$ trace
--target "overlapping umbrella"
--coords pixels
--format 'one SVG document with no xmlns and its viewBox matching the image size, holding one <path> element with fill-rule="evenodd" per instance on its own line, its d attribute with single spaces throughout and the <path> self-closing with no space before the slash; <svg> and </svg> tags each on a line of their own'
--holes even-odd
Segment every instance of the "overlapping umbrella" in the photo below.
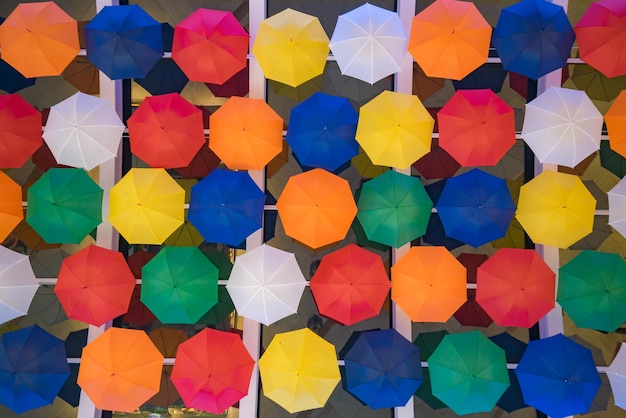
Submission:
<svg viewBox="0 0 626 418">
<path fill-rule="evenodd" d="M 27 313 L 32 300 L 39 286 L 39 284 L 33 272 L 28 256 L 11 250 L 5 247 L 0 245 L 0 288 L 2 297 L 0 299 L 0 323 L 4 323 Z"/>
<path fill-rule="evenodd" d="M 141 285 L 137 284 L 133 290 L 130 301 L 127 313 L 122 316 L 122 321 L 140 327 L 146 326 L 157 318 L 154 315 L 140 300 L 141 289 Z M 157 254 L 146 251 L 137 251 L 128 257 L 127 262 L 135 279 L 142 279 L 141 271 L 142 267 Z"/>
<path fill-rule="evenodd" d="M 622 156 L 626 156 L 626 136 L 624 133 L 624 126 L 626 126 L 626 93 L 623 89 L 604 116 L 609 140 L 610 148 Z"/>
<path fill-rule="evenodd" d="M 173 60 L 169 58 L 161 58 L 144 77 L 134 80 L 137 84 L 153 95 L 173 93 L 181 93 L 184 88 L 188 84 L 189 80 L 185 74 Z"/>
<path fill-rule="evenodd" d="M 0 95 L 0 168 L 17 168 L 22 167 L 33 154 L 42 146 L 43 142 L 41 133 L 42 117 L 41 113 L 20 96 L 17 94 Z"/>
<path fill-rule="evenodd" d="M 2 242 L 20 222 L 23 218 L 22 199 L 22 189 L 20 185 L 16 183 L 7 175 L 4 172 L 0 172 L 0 242 Z"/>
<path fill-rule="evenodd" d="M 626 343 L 620 343 L 617 354 L 611 363 L 607 371 L 607 376 L 609 380 L 614 399 L 615 405 L 623 409 L 626 409 L 626 400 L 624 394 L 626 393 L 624 389 L 626 385 L 626 348 L 624 348 Z"/>
</svg>

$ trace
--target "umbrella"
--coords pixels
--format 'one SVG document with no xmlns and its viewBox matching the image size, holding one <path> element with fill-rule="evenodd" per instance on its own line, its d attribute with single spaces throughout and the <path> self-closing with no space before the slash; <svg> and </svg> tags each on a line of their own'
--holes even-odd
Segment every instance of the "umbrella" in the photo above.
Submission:
<svg viewBox="0 0 626 418">
<path fill-rule="evenodd" d="M 35 325 L 14 331 L 10 331 L 0 335 L 0 402 L 18 414 L 53 403 L 56 396 L 70 374 L 63 341 L 45 331 L 40 326 Z"/>
<path fill-rule="evenodd" d="M 377 254 L 353 244 L 348 245 L 323 256 L 320 263 L 310 281 L 310 287 L 320 314 L 331 318 L 341 323 L 349 326 L 363 320 L 377 316 L 386 300 L 390 289 L 390 282 L 381 257 Z"/>
<path fill-rule="evenodd" d="M 334 346 L 307 328 L 276 334 L 259 360 L 258 363 L 263 390 L 263 394 L 292 414 L 298 412 L 323 407 L 340 380 L 340 374 L 337 362 L 337 355 Z"/>
<path fill-rule="evenodd" d="M 204 324 L 217 325 L 226 319 L 236 309 L 229 294 L 225 286 L 220 284 L 218 287 L 218 302 L 196 323 Z M 233 265 L 229 257 L 223 253 L 215 251 L 205 252 L 203 251 L 205 255 L 218 269 L 218 280 L 228 280 L 233 267 Z"/>
<path fill-rule="evenodd" d="M 525 249 L 501 248 L 478 268 L 477 291 L 477 301 L 494 320 L 500 326 L 521 327 L 530 328 L 545 315 L 554 308 L 555 290 L 555 274 L 539 255 L 533 250 Z"/>
<path fill-rule="evenodd" d="M 175 358 L 177 354 L 178 345 L 188 340 L 187 333 L 181 329 L 167 328 L 160 326 L 149 333 L 149 337 L 157 349 L 163 354 L 165 358 Z M 171 375 L 173 367 L 168 365 L 164 365 L 162 372 L 159 392 L 149 399 L 146 403 L 152 405 L 167 407 L 176 402 L 180 397 L 179 393 L 171 380 Z"/>
<path fill-rule="evenodd" d="M 64 79 L 80 91 L 86 94 L 95 95 L 99 95 L 99 71 L 85 56 L 77 56 L 65 69 L 62 74 Z"/>
<path fill-rule="evenodd" d="M 137 284 L 134 288 L 131 297 L 127 313 L 122 316 L 122 321 L 139 327 L 144 327 L 156 319 L 155 315 L 140 301 L 141 285 Z M 141 270 L 144 265 L 156 255 L 156 254 L 146 251 L 137 251 L 128 257 L 127 262 L 135 279 L 141 279 Z"/>
<path fill-rule="evenodd" d="M 626 174 L 626 158 L 617 152 L 611 149 L 610 140 L 610 136 L 608 141 L 601 141 L 600 149 L 599 154 L 601 167 L 620 178 L 624 177 Z"/>
<path fill-rule="evenodd" d="M 618 153 L 623 157 L 626 156 L 626 134 L 624 134 L 624 126 L 626 126 L 626 94 L 623 89 L 617 97 L 606 113 L 604 117 L 606 124 L 610 147 L 614 151 Z"/>
<path fill-rule="evenodd" d="M 202 147 L 195 155 L 187 166 L 174 168 L 183 178 L 193 178 L 200 179 L 207 176 L 216 168 L 220 165 L 221 161 L 209 147 Z"/>
<path fill-rule="evenodd" d="M 102 222 L 102 207 L 103 191 L 88 175 L 84 170 L 75 168 L 51 168 L 46 172 L 28 189 L 27 196 L 28 204 L 26 212 L 26 220 L 47 243 L 67 243 L 78 244 Z"/>
<path fill-rule="evenodd" d="M 376 409 L 397 407 L 406 405 L 423 381 L 419 348 L 401 335 L 394 328 L 389 329 L 361 332 L 351 348 L 344 357 L 345 364 L 346 386 L 348 391 L 371 408 Z"/>
<path fill-rule="evenodd" d="M 357 212 L 357 208 L 348 181 L 321 168 L 317 168 L 306 172 L 291 176 L 288 180 L 276 204 L 286 235 L 306 245 L 311 248 L 316 249 L 337 242 L 345 238 Z"/>
<path fill-rule="evenodd" d="M 27 313 L 32 300 L 39 286 L 39 284 L 33 272 L 28 256 L 11 250 L 5 247 L 0 245 L 0 289 L 2 297 L 0 299 L 0 323 L 4 323 Z"/>
<path fill-rule="evenodd" d="M 22 189 L 20 185 L 16 183 L 7 175 L 4 172 L 0 171 L 0 242 L 4 241 L 7 237 L 23 218 L 22 199 Z"/>
<path fill-rule="evenodd" d="M 44 139 L 58 163 L 90 170 L 99 165 L 116 157 L 118 153 L 124 126 L 112 105 L 108 100 L 79 92 L 52 106 L 43 134 Z"/>
<path fill-rule="evenodd" d="M 615 405 L 623 409 L 626 409 L 626 401 L 624 388 L 626 384 L 626 350 L 624 347 L 626 343 L 622 342 L 619 347 L 617 354 L 607 370 L 607 376 L 609 380 L 614 399 Z"/>
<path fill-rule="evenodd" d="M 534 80 L 553 71 L 565 66 L 575 39 L 574 31 L 562 6 L 543 0 L 522 0 L 510 6 L 503 8 L 493 33 L 493 43 L 505 69 L 525 76 Z"/>
<path fill-rule="evenodd" d="M 183 188 L 174 181 L 164 169 L 146 168 L 132 168 L 119 182 L 112 187 L 110 194 L 110 206 L 109 221 L 129 243 L 139 243 L 160 245 L 184 222 L 184 205 L 185 193 Z"/>
<path fill-rule="evenodd" d="M 190 103 L 177 93 L 146 97 L 127 121 L 131 152 L 151 167 L 173 168 L 187 166 L 198 152 L 206 143 L 204 132 L 202 111 Z"/>
<path fill-rule="evenodd" d="M 487 327 L 493 323 L 493 320 L 476 301 L 476 289 L 467 289 L 467 300 L 453 315 L 461 325 L 468 326 Z M 466 267 L 467 273 L 467 283 L 476 283 L 478 267 L 488 259 L 488 255 L 478 254 L 462 253 L 456 258 L 462 265 Z"/>
<path fill-rule="evenodd" d="M 439 91 L 445 86 L 445 79 L 439 78 L 429 77 L 425 75 L 423 70 L 415 63 L 413 63 L 412 92 L 419 97 L 422 102 L 426 100 Z"/>
<path fill-rule="evenodd" d="M 389 167 L 382 166 L 373 164 L 367 154 L 366 154 L 361 147 L 358 154 L 351 161 L 352 166 L 356 169 L 360 176 L 364 178 L 373 178 L 389 170 Z"/>
<path fill-rule="evenodd" d="M 199 231 L 206 242 L 223 243 L 232 246 L 238 246 L 250 235 L 262 226 L 263 209 L 266 197 L 247 172 L 216 169 L 206 177 L 192 187 L 188 219 Z"/>
<path fill-rule="evenodd" d="M 209 118 L 210 129 L 209 146 L 228 168 L 238 170 L 259 170 L 269 163 L 273 158 L 281 152 L 283 144 L 282 140 L 283 120 L 264 100 L 233 96 L 229 99 L 215 112 Z"/>
<path fill-rule="evenodd" d="M 222 84 L 241 70 L 246 67 L 249 38 L 248 34 L 231 12 L 199 8 L 175 26 L 172 50 L 172 58 L 180 67 L 190 80 L 205 83 Z"/>
<path fill-rule="evenodd" d="M 239 315 L 254 320 L 265 325 L 269 325 L 296 312 L 305 287 L 306 281 L 295 258 L 294 254 L 263 244 L 236 258 L 230 277 L 226 286 Z"/>
<path fill-rule="evenodd" d="M 251 50 L 267 79 L 274 80 L 295 87 L 323 73 L 329 53 L 329 40 L 317 17 L 287 8 L 261 22 Z"/>
<path fill-rule="evenodd" d="M 21 168 L 28 160 L 43 144 L 41 133 L 42 117 L 41 113 L 32 106 L 18 94 L 9 94 L 5 95 L 0 95 L 0 168 Z"/>
<path fill-rule="evenodd" d="M 437 114 L 439 126 L 439 145 L 464 167 L 471 166 L 495 166 L 516 142 L 515 126 L 515 118 L 513 109 L 490 89 L 479 89 L 477 90 L 463 90 L 457 91 Z"/>
<path fill-rule="evenodd" d="M 496 93 L 501 92 L 505 80 L 508 73 L 502 66 L 500 63 L 485 63 L 460 80 L 453 80 L 452 84 L 455 90 L 482 89 L 489 89 Z"/>
<path fill-rule="evenodd" d="M 588 411 L 601 384 L 590 350 L 560 334 L 542 339 L 530 341 L 524 354 L 515 371 L 521 387 L 525 404 L 530 406 L 550 416 L 557 417 L 563 417 L 576 414 L 583 414 Z"/>
<path fill-rule="evenodd" d="M 161 24 L 154 19 L 137 4 L 120 6 L 105 6 L 91 19 L 84 29 L 87 57 L 97 68 L 113 80 L 145 77 L 152 68 L 163 56 L 163 41 Z"/>
<path fill-rule="evenodd" d="M 460 167 L 460 164 L 448 153 L 439 145 L 439 138 L 433 138 L 430 151 L 411 165 L 419 172 L 423 178 L 428 179 L 448 178 L 454 176 Z"/>
<path fill-rule="evenodd" d="M 158 95 L 172 93 L 181 93 L 184 88 L 188 84 L 189 80 L 185 74 L 173 60 L 168 58 L 161 58 L 143 78 L 138 78 L 134 80 L 137 84 L 153 95 Z"/>
<path fill-rule="evenodd" d="M 479 331 L 446 335 L 428 360 L 433 395 L 437 397 L 445 403 L 458 415 L 491 411 L 510 384 L 506 363 L 505 352 Z"/>
<path fill-rule="evenodd" d="M 217 97 L 223 97 L 228 98 L 232 96 L 239 96 L 243 97 L 249 94 L 249 67 L 247 64 L 244 68 L 231 77 L 222 84 L 205 83 L 213 95 Z"/>
<path fill-rule="evenodd" d="M 626 207 L 626 182 L 622 179 L 613 187 L 607 192 L 609 209 L 609 215 L 608 224 L 610 225 L 623 236 L 626 236 L 626 218 L 624 215 L 624 207 Z"/>
<path fill-rule="evenodd" d="M 357 217 L 366 234 L 368 239 L 397 248 L 419 237 L 424 235 L 433 206 L 432 202 L 418 178 L 392 171 L 388 171 L 363 184 L 359 197 L 357 205 L 358 210 Z"/>
<path fill-rule="evenodd" d="M 60 75 L 65 68 L 79 52 L 78 25 L 76 21 L 52 1 L 18 4 L 0 26 L 0 45 L 2 45 L 2 59 L 28 78 Z"/>
<path fill-rule="evenodd" d="M 178 353 L 172 374 L 172 381 L 179 392 L 187 408 L 193 408 L 217 414 L 221 414 L 225 410 L 247 395 L 252 373 L 255 363 L 247 350 L 238 334 L 205 328 L 187 341 L 179 345 Z"/>
<path fill-rule="evenodd" d="M 619 254 L 607 253 L 591 250 L 584 250 L 560 268 L 557 294 L 556 300 L 578 327 L 589 328 L 607 332 L 615 332 L 626 320 L 626 285 L 623 278 L 626 273 L 626 262 Z"/>
<path fill-rule="evenodd" d="M 412 20 L 408 50 L 427 76 L 460 80 L 487 61 L 492 28 L 484 18 L 473 3 L 455 0 L 438 0 L 417 14 Z"/>
<path fill-rule="evenodd" d="M 39 323 L 52 326 L 67 320 L 68 318 L 54 291 L 54 286 L 46 285 L 41 285 L 37 290 L 32 300 L 28 309 L 27 315 Z M 47 276 L 50 277 L 57 277 L 56 276 Z"/>
<path fill-rule="evenodd" d="M 626 88 L 626 77 L 624 76 L 609 78 L 592 67 L 585 64 L 579 64 L 574 66 L 571 76 L 571 82 L 576 89 L 585 91 L 590 99 L 599 101 L 610 102 L 618 96 L 622 90 Z"/>
<path fill-rule="evenodd" d="M 366 3 L 348 12 L 339 15 L 329 46 L 343 75 L 347 75 L 372 84 L 399 71 L 406 55 L 408 38 L 402 22 L 398 14 L 383 8 Z"/>
<path fill-rule="evenodd" d="M 446 322 L 466 300 L 466 269 L 445 247 L 437 246 L 416 246 L 410 248 L 408 252 L 397 261 L 391 268 L 392 287 L 391 298 L 414 322 Z"/>
<path fill-rule="evenodd" d="M 332 172 L 357 155 L 359 151 L 359 146 L 355 139 L 358 116 L 348 99 L 317 92 L 291 109 L 289 125 L 286 136 L 286 140 L 300 163 L 304 167 L 318 167 Z"/>
<path fill-rule="evenodd" d="M 69 318 L 79 320 L 95 326 L 99 326 L 127 312 L 132 292 L 135 286 L 135 279 L 121 253 L 101 247 L 91 245 L 64 259 L 54 291 Z"/>
<path fill-rule="evenodd" d="M 550 171 L 544 171 L 532 180 L 521 187 L 516 217 L 534 243 L 566 248 L 592 232 L 596 201 L 578 176 Z"/>
<path fill-rule="evenodd" d="M 84 347 L 77 383 L 92 401 L 98 409 L 125 412 L 133 412 L 153 395 L 158 392 L 164 357 L 154 345 L 144 331 L 119 328 L 110 328 Z"/>
<path fill-rule="evenodd" d="M 217 290 L 218 270 L 197 247 L 163 247 L 156 256 L 142 267 L 142 277 L 141 301 L 149 308 L 162 323 L 194 324 L 213 306 L 217 303 Z"/>
<path fill-rule="evenodd" d="M 31 86 L 35 85 L 36 79 L 34 78 L 27 78 L 5 61 L 0 59 L 0 90 L 1 90 L 10 94 L 14 93 Z"/>
</svg>

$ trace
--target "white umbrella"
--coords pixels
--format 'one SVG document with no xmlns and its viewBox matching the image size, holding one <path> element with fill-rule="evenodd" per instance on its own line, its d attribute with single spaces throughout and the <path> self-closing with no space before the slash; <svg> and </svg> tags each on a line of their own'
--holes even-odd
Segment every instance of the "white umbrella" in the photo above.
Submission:
<svg viewBox="0 0 626 418">
<path fill-rule="evenodd" d="M 626 237 L 626 178 L 623 178 L 611 189 L 607 193 L 608 197 L 609 219 L 608 223 L 623 236 Z"/>
<path fill-rule="evenodd" d="M 0 246 L 0 324 L 24 315 L 27 313 L 32 300 L 39 286 L 39 284 L 33 272 L 28 256 L 11 250 L 3 246 Z"/>
<path fill-rule="evenodd" d="M 552 87 L 527 104 L 521 135 L 541 163 L 556 164 L 568 167 L 573 167 L 599 149 L 603 122 L 603 117 L 584 91 L 575 90 L 558 87 Z"/>
<path fill-rule="evenodd" d="M 306 281 L 293 254 L 264 244 L 236 258 L 226 288 L 229 293 L 238 313 L 243 316 L 264 324 L 269 325 L 296 312 L 303 292 L 306 285 Z"/>
<path fill-rule="evenodd" d="M 408 37 L 398 13 L 366 3 L 359 7 L 339 16 L 329 45 L 343 75 L 344 74 L 372 84 L 391 74 L 398 72 L 407 53 Z"/>
<path fill-rule="evenodd" d="M 78 92 L 72 96 L 51 107 L 50 112 L 43 134 L 44 139 L 58 163 L 89 170 L 117 156 L 120 142 L 124 129 L 124 125 L 112 105 L 108 100 Z"/>
<path fill-rule="evenodd" d="M 624 347 L 626 343 L 621 343 L 620 349 L 611 364 L 607 370 L 607 374 L 614 397 L 614 401 L 615 405 L 623 409 L 626 409 L 626 348 Z"/>
</svg>

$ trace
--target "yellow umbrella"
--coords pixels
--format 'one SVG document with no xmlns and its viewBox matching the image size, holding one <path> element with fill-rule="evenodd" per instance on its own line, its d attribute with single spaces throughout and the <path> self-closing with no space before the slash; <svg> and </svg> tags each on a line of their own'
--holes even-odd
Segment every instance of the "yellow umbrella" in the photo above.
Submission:
<svg viewBox="0 0 626 418">
<path fill-rule="evenodd" d="M 266 78 L 273 80 L 295 87 L 323 73 L 329 51 L 329 39 L 317 17 L 288 8 L 262 21 L 251 51 L 255 56 Z"/>
<path fill-rule="evenodd" d="M 432 134 L 434 126 L 434 119 L 425 108 L 417 96 L 389 91 L 384 91 L 361 107 L 357 126 L 356 139 L 374 164 L 404 169 L 426 154 L 431 151 Z"/>
<path fill-rule="evenodd" d="M 271 399 L 292 414 L 298 412 L 323 407 L 340 380 L 340 375 L 335 347 L 306 327 L 298 330 L 276 334 L 258 362 L 264 395 Z"/>
<path fill-rule="evenodd" d="M 184 205 L 185 193 L 183 188 L 175 182 L 165 170 L 160 168 L 133 168 L 110 190 L 110 206 L 109 221 L 130 244 L 149 244 L 160 245 L 184 222 Z"/>
<path fill-rule="evenodd" d="M 578 177 L 574 175 L 550 171 L 545 171 L 521 187 L 516 217 L 534 243 L 564 248 L 568 247 L 592 232 L 596 200 Z"/>
</svg>

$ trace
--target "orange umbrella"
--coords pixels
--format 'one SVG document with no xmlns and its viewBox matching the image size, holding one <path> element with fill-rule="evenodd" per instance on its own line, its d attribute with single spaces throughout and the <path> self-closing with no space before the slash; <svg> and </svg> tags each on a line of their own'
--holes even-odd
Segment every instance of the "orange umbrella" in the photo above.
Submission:
<svg viewBox="0 0 626 418">
<path fill-rule="evenodd" d="M 1 243 L 20 222 L 23 218 L 22 199 L 22 193 L 21 186 L 16 183 L 7 175 L 4 172 L 0 171 L 0 241 Z"/>
<path fill-rule="evenodd" d="M 286 234 L 311 248 L 316 249 L 344 239 L 357 212 L 357 208 L 348 182 L 340 177 L 320 168 L 312 170 L 290 177 L 279 198 L 276 205 Z"/>
<path fill-rule="evenodd" d="M 607 128 L 610 148 L 624 157 L 626 157 L 626 91 L 622 90 L 605 115 L 605 121 Z"/>
<path fill-rule="evenodd" d="M 466 283 L 466 269 L 444 246 L 417 246 L 412 248 L 391 268 L 392 286 L 391 299 L 415 322 L 446 322 L 459 308 L 467 300 Z"/>
</svg>

